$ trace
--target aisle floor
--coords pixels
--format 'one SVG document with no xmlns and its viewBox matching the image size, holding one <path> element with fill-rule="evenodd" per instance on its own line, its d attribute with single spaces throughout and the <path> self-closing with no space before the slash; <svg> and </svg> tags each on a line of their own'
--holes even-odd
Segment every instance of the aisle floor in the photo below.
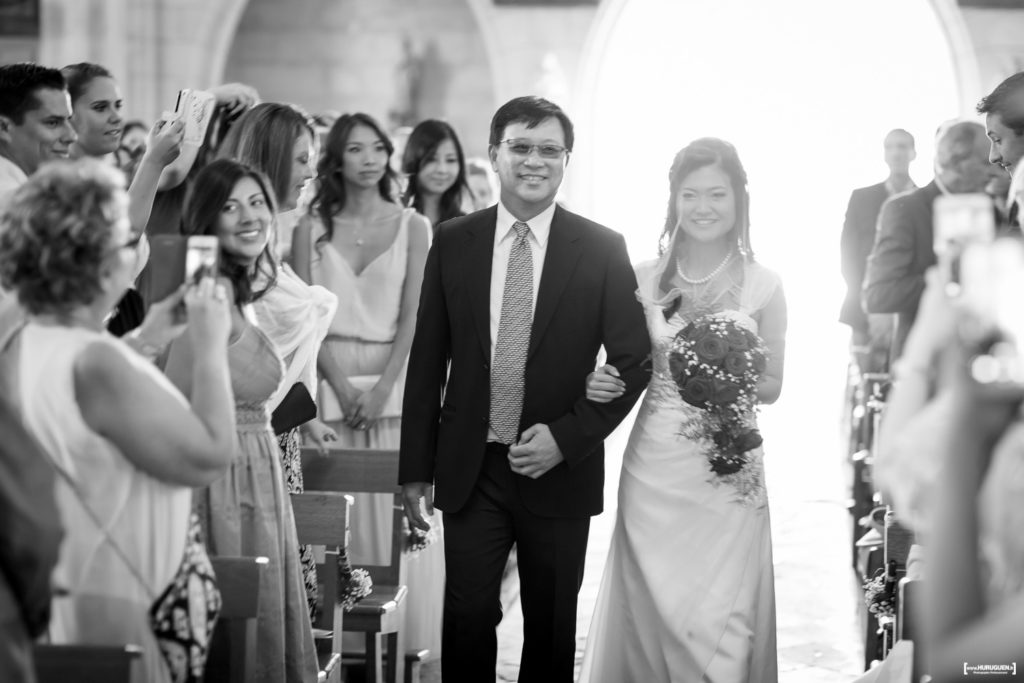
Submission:
<svg viewBox="0 0 1024 683">
<path fill-rule="evenodd" d="M 845 507 L 844 474 L 840 458 L 829 444 L 839 441 L 832 432 L 835 422 L 808 429 L 807 422 L 787 424 L 785 410 L 767 409 L 760 422 L 767 446 L 766 464 L 772 521 L 776 583 L 779 677 L 783 683 L 845 683 L 854 680 L 863 670 L 858 619 L 859 597 L 850 562 L 850 519 Z M 579 598 L 577 637 L 577 670 L 580 663 L 613 527 L 619 470 L 628 430 L 621 428 L 606 442 L 608 478 L 605 491 L 605 512 L 592 521 L 584 581 Z M 497 682 L 516 682 L 522 642 L 522 613 L 518 600 L 518 581 L 513 573 L 503 589 L 504 618 L 498 630 L 499 644 Z M 632 415 L 623 424 L 632 425 Z"/>
</svg>

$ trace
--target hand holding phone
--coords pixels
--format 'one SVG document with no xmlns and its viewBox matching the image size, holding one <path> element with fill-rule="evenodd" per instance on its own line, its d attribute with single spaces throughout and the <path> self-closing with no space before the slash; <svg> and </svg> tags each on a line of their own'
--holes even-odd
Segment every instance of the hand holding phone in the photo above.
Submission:
<svg viewBox="0 0 1024 683">
<path fill-rule="evenodd" d="M 188 331 L 195 349 L 222 353 L 229 340 L 231 328 L 230 304 L 224 285 L 218 283 L 212 275 L 204 275 L 197 283 L 188 285 L 184 298 L 188 321 Z"/>
<path fill-rule="evenodd" d="M 184 123 L 172 112 L 164 112 L 164 116 L 151 129 L 145 150 L 145 156 L 156 161 L 163 168 L 172 162 L 180 156 L 184 132 Z"/>
<path fill-rule="evenodd" d="M 994 211 L 992 199 L 984 194 L 978 193 L 941 195 L 935 199 L 933 221 L 934 247 L 941 279 L 945 283 L 948 294 L 955 295 L 959 292 L 960 276 L 959 269 L 961 257 L 966 247 L 971 244 L 991 242 L 995 236 Z"/>
<path fill-rule="evenodd" d="M 219 241 L 217 237 L 208 235 L 195 235 L 188 237 L 186 252 L 184 276 L 184 282 L 188 284 L 198 284 L 203 277 L 216 277 L 218 273 L 219 253 Z"/>
<path fill-rule="evenodd" d="M 961 301 L 964 318 L 961 327 L 961 335 L 969 346 L 979 346 L 985 350 L 972 361 L 972 372 L 979 381 L 1024 383 L 1024 310 L 1020 305 L 1021 294 L 1024 290 L 1024 243 L 1015 238 L 1003 238 L 987 244 L 971 244 L 963 253 L 961 265 Z"/>
</svg>

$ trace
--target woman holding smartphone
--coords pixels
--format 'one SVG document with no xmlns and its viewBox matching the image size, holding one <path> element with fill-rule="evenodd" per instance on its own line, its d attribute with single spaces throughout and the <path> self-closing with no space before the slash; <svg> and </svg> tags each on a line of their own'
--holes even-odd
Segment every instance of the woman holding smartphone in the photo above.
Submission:
<svg viewBox="0 0 1024 683">
<path fill-rule="evenodd" d="M 82 62 L 65 66 L 61 71 L 67 83 L 72 106 L 72 124 L 78 137 L 69 150 L 72 158 L 93 158 L 115 166 L 114 154 L 120 145 L 124 131 L 123 98 L 117 81 L 107 69 L 96 63 Z M 180 121 L 169 125 L 160 120 L 150 132 L 148 144 L 139 161 L 129 187 L 129 217 L 132 228 L 143 234 L 139 246 L 139 255 L 133 275 L 133 284 L 146 265 L 149 257 L 149 244 L 144 233 L 150 217 L 160 178 L 165 167 L 179 156 L 185 127 Z M 115 335 L 120 336 L 138 326 L 143 319 L 145 306 L 138 292 L 133 288 L 128 288 L 107 326 Z"/>
<path fill-rule="evenodd" d="M 231 383 L 235 398 L 237 447 L 226 475 L 197 493 L 197 507 L 203 517 L 210 554 L 230 556 L 267 556 L 271 562 L 261 576 L 255 669 L 256 680 L 268 683 L 317 680 L 317 662 L 300 565 L 294 519 L 283 476 L 280 452 L 270 424 L 269 401 L 280 389 L 285 370 L 272 340 L 256 325 L 253 305 L 275 287 L 279 270 L 272 246 L 275 205 L 270 185 L 264 175 L 238 162 L 222 159 L 210 163 L 198 173 L 184 212 L 186 235 L 215 235 L 220 241 L 219 273 L 229 284 L 232 320 L 228 356 Z M 172 344 L 165 372 L 187 396 L 191 389 L 190 377 L 185 371 L 197 350 L 184 338 Z"/>
<path fill-rule="evenodd" d="M 0 230 L 0 283 L 15 292 L 29 319 L 18 334 L 16 407 L 25 426 L 42 447 L 53 472 L 64 535 L 53 581 L 64 593 L 54 599 L 48 627 L 51 642 L 63 644 L 119 645 L 134 643 L 142 647 L 141 680 L 164 683 L 175 680 L 150 627 L 149 608 L 175 578 L 186 551 L 194 487 L 204 486 L 224 476 L 235 442 L 235 409 L 232 399 L 227 350 L 229 321 L 227 294 L 209 278 L 178 293 L 172 303 L 184 302 L 189 322 L 181 341 L 197 351 L 176 369 L 190 389 L 183 395 L 149 362 L 104 329 L 105 318 L 128 286 L 138 258 L 139 234 L 129 228 L 122 174 L 96 161 L 53 162 L 38 171 L 15 194 Z M 204 623 L 205 606 L 190 602 L 185 623 Z M 158 304 L 150 314 L 168 314 L 172 307 Z"/>
</svg>

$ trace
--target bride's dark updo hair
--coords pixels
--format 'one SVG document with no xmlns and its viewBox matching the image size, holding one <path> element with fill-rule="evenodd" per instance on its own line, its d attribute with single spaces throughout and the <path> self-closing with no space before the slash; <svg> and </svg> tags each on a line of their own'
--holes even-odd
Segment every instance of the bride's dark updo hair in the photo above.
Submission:
<svg viewBox="0 0 1024 683">
<path fill-rule="evenodd" d="M 663 255 L 670 247 L 672 237 L 679 219 L 676 206 L 676 196 L 684 179 L 698 169 L 717 164 L 730 179 L 736 202 L 736 224 L 730 232 L 731 239 L 735 241 L 743 257 L 748 260 L 753 260 L 753 252 L 750 245 L 749 230 L 749 195 L 747 187 L 747 176 L 734 145 L 717 138 L 706 137 L 695 140 L 678 152 L 672 164 L 669 175 L 669 193 L 667 215 L 664 228 L 659 240 L 659 255 Z"/>
</svg>

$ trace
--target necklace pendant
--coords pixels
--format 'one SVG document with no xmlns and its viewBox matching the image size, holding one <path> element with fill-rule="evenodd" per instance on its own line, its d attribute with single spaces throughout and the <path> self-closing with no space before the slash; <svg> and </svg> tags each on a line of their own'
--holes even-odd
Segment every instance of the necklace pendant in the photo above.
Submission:
<svg viewBox="0 0 1024 683">
<path fill-rule="evenodd" d="M 364 240 L 360 237 L 355 239 L 355 244 L 358 248 L 359 247 L 363 246 L 364 242 Z"/>
</svg>

